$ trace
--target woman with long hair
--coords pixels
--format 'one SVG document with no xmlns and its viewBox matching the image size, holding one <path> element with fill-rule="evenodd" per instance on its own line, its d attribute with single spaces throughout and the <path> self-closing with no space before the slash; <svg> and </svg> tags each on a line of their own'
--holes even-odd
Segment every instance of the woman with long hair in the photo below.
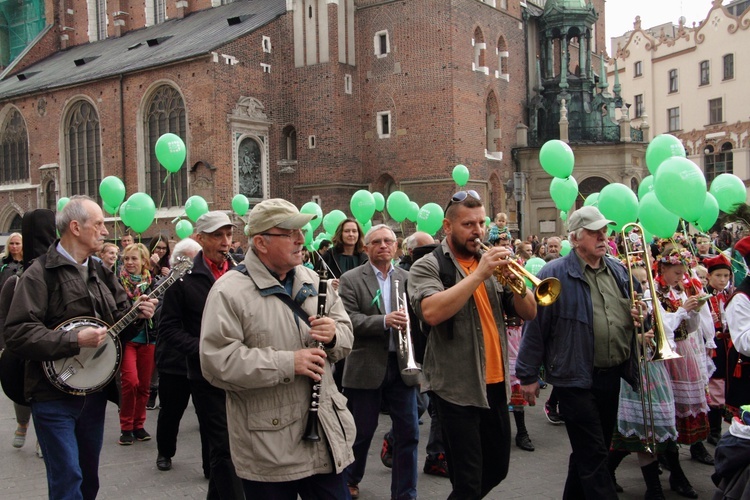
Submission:
<svg viewBox="0 0 750 500">
<path fill-rule="evenodd" d="M 364 236 L 363 231 L 360 225 L 355 219 L 347 218 L 342 221 L 337 228 L 332 241 L 332 248 L 323 256 L 323 260 L 334 276 L 333 277 L 338 278 L 344 273 L 359 266 L 368 260 L 367 254 L 364 251 Z"/>
<path fill-rule="evenodd" d="M 15 275 L 20 277 L 24 270 L 23 263 L 23 250 L 22 237 L 20 233 L 15 232 L 10 235 L 7 240 L 5 249 L 2 253 L 0 267 L 0 289 L 10 277 Z M 30 407 L 14 403 L 15 414 L 17 423 L 17 428 L 14 434 L 12 444 L 14 448 L 20 448 L 24 446 L 31 415 Z M 4 347 L 4 340 L 0 344 Z"/>
<path fill-rule="evenodd" d="M 135 440 L 144 441 L 152 438 L 144 428 L 146 416 L 146 404 L 149 397 L 150 384 L 154 365 L 155 337 L 151 322 L 144 323 L 144 328 L 134 337 L 124 343 L 121 371 L 121 395 L 120 418 L 121 435 L 118 444 L 123 445 L 131 445 Z M 137 301 L 141 295 L 147 295 L 153 287 L 153 279 L 149 270 L 150 256 L 148 248 L 140 243 L 127 246 L 123 252 L 123 266 L 119 276 L 121 284 L 133 302 Z"/>
<path fill-rule="evenodd" d="M 0 267 L 0 288 L 11 275 L 16 275 L 20 277 L 23 271 L 23 254 L 22 237 L 20 233 L 14 232 L 9 236 L 4 250 L 1 256 Z"/>
<path fill-rule="evenodd" d="M 155 277 L 168 275 L 171 266 L 169 265 L 170 256 L 170 248 L 168 239 L 164 234 L 159 234 L 151 239 L 148 249 L 150 256 L 151 275 Z"/>
</svg>

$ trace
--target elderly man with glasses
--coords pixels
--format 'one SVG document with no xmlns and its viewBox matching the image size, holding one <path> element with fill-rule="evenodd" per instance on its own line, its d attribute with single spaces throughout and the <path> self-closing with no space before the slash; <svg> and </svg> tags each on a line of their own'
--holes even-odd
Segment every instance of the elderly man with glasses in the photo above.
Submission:
<svg viewBox="0 0 750 500">
<path fill-rule="evenodd" d="M 536 316 L 536 303 L 530 290 L 520 295 L 502 287 L 492 275 L 497 267 L 507 272 L 509 250 L 504 247 L 493 247 L 480 257 L 480 241 L 485 237 L 485 210 L 477 192 L 469 190 L 456 193 L 446 207 L 443 228 L 446 236 L 436 251 L 415 262 L 410 271 L 408 286 L 411 303 L 419 317 L 432 327 L 427 342 L 423 370 L 433 393 L 443 431 L 450 479 L 453 489 L 449 499 L 474 499 L 484 497 L 507 476 L 510 456 L 510 427 L 507 403 L 510 392 L 507 343 L 504 320 L 504 314 L 518 316 L 527 321 Z"/>
<path fill-rule="evenodd" d="M 300 213 L 294 205 L 284 199 L 269 199 L 256 204 L 247 219 L 250 248 L 242 265 L 218 280 L 210 292 L 203 317 L 200 353 L 203 372 L 209 382 L 226 390 L 229 433 L 233 460 L 247 499 L 296 499 L 298 494 L 303 498 L 348 499 L 343 469 L 353 460 L 351 449 L 355 435 L 354 421 L 346 406 L 346 399 L 337 389 L 332 376 L 332 364 L 348 354 L 352 345 L 351 323 L 340 301 L 329 295 L 322 296 L 318 274 L 302 265 L 302 250 L 305 240 L 303 228 L 314 216 Z M 315 433 L 308 432 L 308 427 L 315 427 Z"/>
<path fill-rule="evenodd" d="M 418 443 L 417 390 L 418 376 L 401 374 L 405 360 L 398 357 L 399 335 L 405 334 L 408 321 L 405 305 L 398 295 L 405 293 L 408 272 L 391 264 L 397 250 L 397 239 L 392 229 L 381 223 L 370 229 L 364 239 L 368 262 L 341 275 L 339 293 L 353 324 L 354 338 L 353 350 L 347 361 L 343 376 L 343 387 L 357 426 L 357 434 L 354 445 L 355 462 L 347 468 L 347 478 L 352 499 L 359 496 L 358 485 L 364 475 L 368 451 L 378 423 L 381 399 L 387 403 L 393 425 L 394 448 L 390 497 L 399 500 L 417 498 L 417 447 Z"/>
</svg>

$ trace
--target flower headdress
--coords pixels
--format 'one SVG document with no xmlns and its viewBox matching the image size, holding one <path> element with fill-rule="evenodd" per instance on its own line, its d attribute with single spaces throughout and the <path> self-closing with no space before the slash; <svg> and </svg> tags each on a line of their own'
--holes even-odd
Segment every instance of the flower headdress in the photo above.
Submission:
<svg viewBox="0 0 750 500">
<path fill-rule="evenodd" d="M 681 250 L 673 249 L 667 254 L 659 255 L 658 262 L 662 264 L 673 265 L 682 265 L 688 267 L 690 267 L 693 260 L 693 256 L 690 252 L 686 250 Z"/>
</svg>

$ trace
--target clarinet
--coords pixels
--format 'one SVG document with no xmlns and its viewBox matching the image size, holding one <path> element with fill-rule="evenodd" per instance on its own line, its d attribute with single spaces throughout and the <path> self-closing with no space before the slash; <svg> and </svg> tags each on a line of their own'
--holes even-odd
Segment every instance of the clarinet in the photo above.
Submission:
<svg viewBox="0 0 750 500">
<path fill-rule="evenodd" d="M 318 419 L 319 421 L 318 411 L 320 404 L 320 393 L 322 381 L 322 376 L 319 382 L 313 381 L 312 390 L 311 403 L 309 409 L 308 418 L 303 439 L 306 441 L 317 442 L 321 439 L 318 433 Z M 325 309 L 327 286 L 327 281 L 321 279 L 319 283 L 318 296 L 318 313 L 317 317 L 325 317 Z M 315 347 L 322 349 L 325 347 L 323 342 L 318 341 Z"/>
</svg>

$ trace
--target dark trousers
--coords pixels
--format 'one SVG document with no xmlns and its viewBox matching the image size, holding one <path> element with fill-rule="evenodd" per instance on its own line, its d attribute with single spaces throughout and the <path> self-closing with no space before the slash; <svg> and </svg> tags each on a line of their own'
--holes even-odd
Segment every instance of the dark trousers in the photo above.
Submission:
<svg viewBox="0 0 750 500">
<path fill-rule="evenodd" d="M 159 376 L 160 381 L 159 388 L 160 409 L 158 415 L 156 437 L 158 454 L 171 459 L 175 455 L 180 421 L 187 407 L 191 394 L 190 384 L 186 375 L 179 375 L 161 372 Z M 210 462 L 208 441 L 203 428 L 199 427 L 201 442 L 203 468 L 205 476 L 210 478 Z"/>
<path fill-rule="evenodd" d="M 349 492 L 343 474 L 329 473 L 331 474 L 318 474 L 295 481 L 277 482 L 261 482 L 242 479 L 245 494 L 248 499 L 283 500 L 297 500 L 298 496 L 303 500 L 350 500 Z"/>
<path fill-rule="evenodd" d="M 381 403 L 381 397 L 387 404 L 393 426 L 393 466 L 391 472 L 391 498 L 402 500 L 417 498 L 417 461 L 419 430 L 417 412 L 417 387 L 409 387 L 403 382 L 395 353 L 389 353 L 388 364 L 384 381 L 378 389 L 359 389 L 345 388 L 345 394 L 348 399 L 348 405 L 357 427 L 357 431 L 353 450 L 355 461 L 346 468 L 346 479 L 351 484 L 358 484 L 364 476 L 369 448 L 377 426 Z"/>
<path fill-rule="evenodd" d="M 475 499 L 484 497 L 507 476 L 510 456 L 510 425 L 505 388 L 505 383 L 486 385 L 487 396 L 490 408 L 455 405 L 444 400 L 435 393 L 431 393 L 432 401 L 436 406 L 442 430 L 449 475 L 453 489 L 448 499 Z"/>
<path fill-rule="evenodd" d="M 207 496 L 209 500 L 219 499 L 223 500 L 244 498 L 242 483 L 237 476 L 231 457 L 226 412 L 226 397 L 224 391 L 211 385 L 206 380 L 189 380 L 193 401 L 200 426 L 208 440 L 211 471 Z"/>
<path fill-rule="evenodd" d="M 620 377 L 620 366 L 606 370 L 594 370 L 592 389 L 569 388 L 556 386 L 558 393 L 560 411 L 565 417 L 565 423 L 572 450 L 569 460 L 569 468 L 563 498 L 572 500 L 587 499 L 601 500 L 618 498 L 612 478 L 608 470 L 607 458 L 612 436 L 616 423 L 619 399 Z"/>
</svg>

